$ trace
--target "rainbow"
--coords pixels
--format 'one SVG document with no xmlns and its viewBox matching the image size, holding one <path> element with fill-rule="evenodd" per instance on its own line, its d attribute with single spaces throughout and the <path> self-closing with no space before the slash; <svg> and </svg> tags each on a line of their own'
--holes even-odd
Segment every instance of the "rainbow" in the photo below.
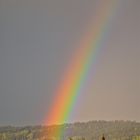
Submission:
<svg viewBox="0 0 140 140">
<path fill-rule="evenodd" d="M 91 67 L 92 63 L 96 61 L 96 57 L 99 52 L 99 51 L 103 45 L 102 41 L 103 41 L 109 29 L 110 24 L 111 26 L 112 17 L 114 17 L 116 12 L 115 12 L 118 4 L 118 0 L 104 0 L 98 5 L 100 5 L 96 14 L 96 17 L 88 30 L 86 35 L 80 42 L 78 50 L 77 50 L 72 59 L 70 64 L 66 70 L 66 73 L 64 74 L 64 78 L 60 83 L 59 87 L 56 91 L 56 97 L 52 106 L 49 113 L 45 119 L 45 123 L 46 125 L 55 124 L 60 124 L 65 123 L 67 122 L 78 97 L 80 95 L 82 86 L 84 86 L 84 83 L 87 76 Z M 59 128 L 58 130 L 55 130 L 54 134 L 56 135 L 62 136 L 64 130 Z"/>
</svg>

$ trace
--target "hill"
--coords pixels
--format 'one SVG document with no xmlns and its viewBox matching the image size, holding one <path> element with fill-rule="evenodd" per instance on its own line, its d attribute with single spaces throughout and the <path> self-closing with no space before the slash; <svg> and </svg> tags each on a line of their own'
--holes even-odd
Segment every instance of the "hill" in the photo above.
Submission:
<svg viewBox="0 0 140 140">
<path fill-rule="evenodd" d="M 47 126 L 34 126 L 18 127 L 14 127 L 10 126 L 0 127 L 0 140 L 58 140 L 58 139 L 57 135 L 54 135 L 53 131 L 60 128 L 64 130 L 64 135 L 62 139 L 66 140 L 70 139 L 71 140 L 97 140 L 101 139 L 103 133 L 106 139 L 107 140 L 140 140 L 140 123 L 132 121 L 90 121 L 88 122 L 79 122 L 68 124 L 57 125 Z"/>
</svg>

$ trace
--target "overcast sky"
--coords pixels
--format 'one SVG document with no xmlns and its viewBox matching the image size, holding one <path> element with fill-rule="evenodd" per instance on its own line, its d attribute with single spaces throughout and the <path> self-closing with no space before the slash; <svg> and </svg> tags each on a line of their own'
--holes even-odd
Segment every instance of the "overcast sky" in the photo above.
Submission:
<svg viewBox="0 0 140 140">
<path fill-rule="evenodd" d="M 20 125 L 41 124 L 49 109 L 56 95 L 55 90 L 59 85 L 60 78 L 61 80 L 65 69 L 72 58 L 73 54 L 79 46 L 75 45 L 80 42 L 86 30 L 88 23 L 93 20 L 98 6 L 98 2 L 103 0 L 21 0 L 0 0 L 0 125 Z M 96 67 L 96 73 L 90 80 L 89 85 L 85 93 L 82 93 L 75 106 L 70 122 L 78 121 L 99 120 L 118 120 L 122 119 L 127 120 L 133 120 L 140 121 L 140 38 L 140 0 L 123 0 L 118 7 L 116 16 L 113 19 L 112 25 L 107 32 L 106 46 L 101 50 Z"/>
</svg>

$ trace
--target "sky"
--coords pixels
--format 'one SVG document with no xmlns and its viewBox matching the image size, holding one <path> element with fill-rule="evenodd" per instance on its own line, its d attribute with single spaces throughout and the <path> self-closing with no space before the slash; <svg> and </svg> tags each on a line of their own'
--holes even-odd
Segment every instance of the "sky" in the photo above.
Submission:
<svg viewBox="0 0 140 140">
<path fill-rule="evenodd" d="M 99 4 L 103 0 L 23 0 L 0 0 L 0 125 L 32 125 L 41 124 L 43 120 L 47 115 L 56 95 L 55 91 L 59 84 L 70 61 L 73 57 L 74 52 L 78 49 L 78 43 L 80 43 L 91 21 L 94 21 Z M 105 46 L 100 50 L 96 64 L 96 72 L 93 76 L 91 72 L 89 84 L 85 91 L 79 98 L 74 108 L 69 122 L 96 120 L 131 120 L 140 121 L 140 101 L 140 35 L 140 7 L 139 9 L 140 1 L 138 0 L 122 0 L 119 4 L 116 14 L 109 29 L 106 34 Z"/>
</svg>

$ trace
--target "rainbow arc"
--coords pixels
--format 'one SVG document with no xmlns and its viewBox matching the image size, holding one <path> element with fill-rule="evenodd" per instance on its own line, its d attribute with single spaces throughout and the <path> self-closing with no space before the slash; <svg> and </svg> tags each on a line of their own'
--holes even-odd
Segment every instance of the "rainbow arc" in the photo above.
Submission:
<svg viewBox="0 0 140 140">
<path fill-rule="evenodd" d="M 81 40 L 78 46 L 79 46 L 72 59 L 69 66 L 66 70 L 66 72 L 63 79 L 58 87 L 56 91 L 56 97 L 52 106 L 50 110 L 50 112 L 45 119 L 45 123 L 46 125 L 55 124 L 59 124 L 66 123 L 68 120 L 76 101 L 81 92 L 81 87 L 84 86 L 84 82 L 88 74 L 92 64 L 94 60 L 95 61 L 100 49 L 104 46 L 102 42 L 104 39 L 111 23 L 112 18 L 116 15 L 117 8 L 118 6 L 119 0 L 101 0 L 101 1 L 100 5 L 96 14 L 96 19 L 93 19 L 93 23 L 91 27 L 88 28 L 89 30 L 85 36 Z M 55 130 L 54 134 L 59 136 L 61 138 L 64 132 L 63 133 L 64 130 L 60 128 L 61 129 Z"/>
</svg>

